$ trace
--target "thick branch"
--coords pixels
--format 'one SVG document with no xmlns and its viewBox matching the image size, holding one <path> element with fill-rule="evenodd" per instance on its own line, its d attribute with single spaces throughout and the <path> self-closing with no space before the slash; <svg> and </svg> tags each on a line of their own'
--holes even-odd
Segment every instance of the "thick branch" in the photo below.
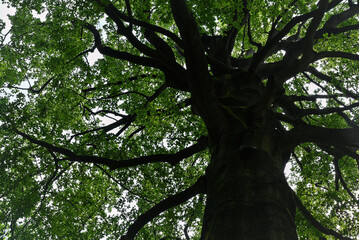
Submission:
<svg viewBox="0 0 359 240">
<path fill-rule="evenodd" d="M 322 38 L 324 34 L 328 33 L 330 36 L 331 34 L 336 35 L 342 33 L 349 32 L 354 30 L 358 30 L 359 28 L 359 24 L 353 24 L 355 25 L 351 25 L 338 28 L 331 28 L 333 27 L 323 28 L 321 29 L 316 32 L 315 39 L 317 39 Z"/>
<path fill-rule="evenodd" d="M 175 63 L 168 65 L 168 64 L 158 60 L 155 58 L 151 58 L 143 57 L 131 54 L 123 51 L 119 51 L 103 45 L 99 31 L 91 24 L 85 24 L 84 28 L 85 27 L 93 34 L 95 41 L 95 46 L 101 54 L 119 59 L 125 60 L 135 64 L 138 64 L 143 66 L 147 66 L 159 69 L 164 72 L 166 78 L 166 82 L 168 82 L 169 86 L 184 91 L 188 91 L 188 87 L 185 81 L 187 77 L 183 68 L 179 64 Z"/>
<path fill-rule="evenodd" d="M 149 222 L 163 212 L 170 208 L 172 208 L 185 202 L 198 194 L 205 192 L 205 177 L 200 177 L 194 185 L 187 189 L 162 201 L 138 217 L 132 225 L 128 229 L 126 235 L 122 236 L 120 240 L 133 240 L 142 227 L 143 227 Z"/>
<path fill-rule="evenodd" d="M 341 12 L 338 14 L 332 15 L 324 25 L 323 29 L 324 28 L 333 28 L 337 26 L 337 25 L 354 16 L 359 12 L 359 6 L 357 5 L 352 5 L 348 10 Z"/>
<path fill-rule="evenodd" d="M 312 142 L 316 143 L 320 145 L 341 146 L 359 144 L 359 129 L 357 128 L 336 129 L 319 127 L 317 126 L 313 126 L 302 123 L 296 126 L 286 134 L 285 139 L 286 137 L 285 143 L 286 142 L 292 147 L 296 146 L 299 144 L 307 142 Z"/>
<path fill-rule="evenodd" d="M 359 55 L 351 53 L 338 51 L 322 51 L 324 52 L 320 52 L 315 55 L 315 61 L 325 58 L 345 58 L 350 60 L 354 60 L 358 61 L 359 59 Z"/>
<path fill-rule="evenodd" d="M 319 8 L 312 21 L 309 26 L 305 36 L 304 41 L 303 54 L 302 61 L 307 62 L 312 57 L 314 52 L 313 49 L 313 42 L 315 35 L 317 29 L 323 17 L 328 5 L 328 0 L 321 0 L 319 3 Z"/>
<path fill-rule="evenodd" d="M 118 14 L 119 10 L 113 5 L 109 4 L 105 9 L 106 14 L 115 22 L 118 28 L 117 33 L 118 33 L 126 37 L 129 42 L 136 48 L 143 53 L 151 57 L 155 58 L 158 53 L 157 51 L 147 46 L 137 39 L 134 35 L 132 31 L 131 24 L 130 27 L 126 27 L 121 19 Z"/>
<path fill-rule="evenodd" d="M 198 112 L 209 127 L 213 126 L 217 126 L 218 119 L 224 114 L 219 107 L 218 102 L 214 93 L 213 85 L 211 81 L 208 69 L 208 64 L 198 27 L 193 17 L 188 10 L 185 0 L 171 0 L 171 7 L 174 18 L 179 30 L 184 43 L 184 52 L 189 75 L 189 84 L 192 95 L 193 102 L 193 106 L 196 112 Z"/>
<path fill-rule="evenodd" d="M 327 235 L 331 235 L 341 240 L 354 240 L 350 238 L 343 236 L 339 233 L 322 225 L 319 221 L 317 221 L 313 215 L 308 211 L 295 193 L 293 191 L 293 196 L 296 204 L 298 208 L 306 219 L 307 219 L 309 223 L 319 231 Z"/>
</svg>

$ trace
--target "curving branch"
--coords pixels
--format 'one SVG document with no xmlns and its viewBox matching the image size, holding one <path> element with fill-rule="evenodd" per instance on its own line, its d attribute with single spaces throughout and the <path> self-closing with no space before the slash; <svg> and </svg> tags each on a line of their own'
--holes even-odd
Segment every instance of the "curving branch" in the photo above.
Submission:
<svg viewBox="0 0 359 240">
<path fill-rule="evenodd" d="M 272 38 L 275 35 L 276 31 L 276 27 L 277 27 L 279 22 L 283 17 L 289 10 L 292 7 L 296 4 L 298 0 L 294 0 L 287 6 L 289 7 L 286 7 L 282 13 L 277 16 L 277 17 L 272 23 L 271 29 L 268 35 L 268 39 Z"/>
<path fill-rule="evenodd" d="M 126 234 L 122 236 L 120 240 L 133 240 L 137 234 L 146 224 L 166 210 L 172 208 L 185 202 L 191 198 L 201 193 L 205 193 L 205 176 L 203 176 L 198 179 L 194 185 L 183 191 L 167 198 L 167 199 L 163 200 L 150 209 L 146 212 L 139 216 L 132 225 L 130 225 Z"/>
<path fill-rule="evenodd" d="M 149 47 L 144 44 L 135 36 L 134 35 L 132 31 L 131 24 L 129 28 L 125 26 L 122 20 L 118 15 L 119 10 L 114 6 L 110 3 L 105 9 L 106 14 L 115 22 L 118 28 L 117 33 L 122 35 L 126 37 L 129 42 L 130 43 L 136 48 L 143 53 L 151 57 L 156 58 L 156 54 L 159 54 L 156 50 Z"/>
<path fill-rule="evenodd" d="M 140 157 L 132 159 L 122 160 L 116 160 L 108 158 L 96 156 L 83 155 L 79 155 L 75 154 L 72 150 L 66 148 L 60 147 L 53 145 L 41 140 L 38 140 L 31 136 L 22 132 L 17 129 L 13 129 L 17 134 L 23 137 L 32 143 L 46 148 L 48 151 L 61 154 L 66 156 L 69 161 L 85 163 L 91 163 L 104 165 L 108 166 L 112 170 L 137 166 L 145 164 L 161 162 L 165 162 L 170 164 L 173 166 L 180 162 L 180 161 L 193 155 L 207 148 L 208 144 L 207 137 L 203 136 L 198 139 L 197 143 L 178 152 L 173 154 L 158 154 L 147 156 Z"/>
<path fill-rule="evenodd" d="M 299 198 L 295 193 L 296 192 L 292 191 L 293 195 L 293 197 L 297 206 L 300 211 L 310 224 L 314 227 L 319 231 L 327 235 L 330 235 L 335 237 L 341 240 L 354 240 L 354 239 L 347 237 L 346 237 L 335 231 L 324 226 L 317 220 L 315 218 L 305 207 Z"/>
<path fill-rule="evenodd" d="M 337 157 L 335 157 L 333 162 L 334 162 L 335 171 L 336 175 L 338 178 L 343 187 L 352 198 L 357 202 L 358 202 L 357 198 L 355 196 L 348 187 L 342 175 L 339 165 L 339 158 Z"/>
<path fill-rule="evenodd" d="M 100 34 L 98 30 L 92 25 L 88 23 L 87 23 L 83 26 L 87 29 L 93 34 L 95 42 L 95 46 L 99 51 L 101 54 L 119 59 L 128 61 L 132 63 L 151 67 L 160 69 L 164 69 L 164 65 L 156 59 L 138 56 L 131 54 L 127 52 L 121 51 L 116 50 L 102 44 L 102 42 Z"/>
<path fill-rule="evenodd" d="M 101 54 L 111 57 L 127 61 L 136 64 L 156 68 L 164 72 L 166 78 L 166 82 L 168 82 L 169 86 L 175 88 L 179 90 L 188 91 L 188 86 L 186 80 L 187 76 L 185 71 L 182 66 L 176 63 L 168 64 L 153 57 L 144 57 L 131 54 L 127 52 L 115 50 L 107 46 L 103 45 L 101 37 L 99 31 L 92 25 L 87 23 L 83 26 L 87 29 L 93 34 L 95 42 L 95 46 Z M 144 45 L 140 47 L 140 48 L 151 56 L 157 56 L 157 52 L 155 50 L 148 47 Z M 133 40 L 134 42 L 139 41 L 137 40 Z M 136 44 L 143 44 L 137 42 Z"/>
</svg>

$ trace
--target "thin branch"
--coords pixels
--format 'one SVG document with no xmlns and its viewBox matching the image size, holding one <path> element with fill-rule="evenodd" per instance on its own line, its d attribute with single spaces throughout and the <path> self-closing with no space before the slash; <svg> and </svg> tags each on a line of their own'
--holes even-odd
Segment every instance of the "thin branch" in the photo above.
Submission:
<svg viewBox="0 0 359 240">
<path fill-rule="evenodd" d="M 327 235 L 330 235 L 335 237 L 341 240 L 354 240 L 354 239 L 347 237 L 346 237 L 335 231 L 324 226 L 317 220 L 315 218 L 305 207 L 299 198 L 295 193 L 296 192 L 292 191 L 293 195 L 293 197 L 297 206 L 300 211 L 310 224 L 314 227 L 319 231 Z"/>
<path fill-rule="evenodd" d="M 303 171 L 304 168 L 302 163 L 298 157 L 293 150 L 292 154 L 296 162 L 301 170 Z"/>
<path fill-rule="evenodd" d="M 123 84 L 127 80 L 119 80 L 121 81 L 112 82 L 101 85 L 98 87 L 92 87 L 81 90 L 85 93 L 90 92 L 98 89 L 102 89 L 100 88 L 103 87 L 115 86 Z M 155 74 L 140 74 L 142 75 L 133 76 L 128 78 L 127 81 L 133 81 L 146 78 L 156 78 L 159 76 Z"/>
<path fill-rule="evenodd" d="M 140 157 L 132 159 L 122 160 L 115 160 L 108 158 L 96 156 L 82 155 L 77 155 L 72 151 L 66 148 L 60 147 L 53 145 L 41 140 L 38 140 L 29 135 L 22 132 L 16 129 L 14 129 L 15 132 L 29 141 L 37 145 L 44 147 L 50 151 L 66 155 L 69 161 L 87 163 L 91 163 L 104 165 L 108 166 L 112 170 L 129 167 L 132 167 L 145 164 L 160 162 L 165 162 L 170 164 L 173 166 L 180 162 L 180 161 L 193 155 L 207 148 L 208 144 L 208 140 L 207 137 L 203 136 L 199 138 L 197 143 L 176 153 L 172 154 L 158 154 Z"/>
<path fill-rule="evenodd" d="M 133 28 L 133 20 L 132 11 L 131 7 L 130 2 L 129 0 L 125 0 L 126 7 L 128 16 L 129 16 L 129 20 L 130 26 L 129 26 L 132 31 Z"/>
<path fill-rule="evenodd" d="M 293 0 L 289 5 L 284 11 L 284 12 L 277 16 L 277 17 L 273 22 L 271 28 L 271 29 L 268 35 L 268 39 L 272 38 L 274 33 L 276 32 L 276 28 L 279 22 L 283 17 L 289 10 L 291 7 L 295 5 L 298 0 Z"/>
<path fill-rule="evenodd" d="M 351 104 L 344 107 L 330 107 L 322 109 L 302 109 L 300 112 L 301 115 L 323 115 L 327 114 L 343 112 L 347 110 L 351 110 L 354 108 L 359 107 L 359 103 L 357 102 L 358 103 Z"/>
<path fill-rule="evenodd" d="M 330 84 L 334 86 L 336 89 L 340 91 L 345 95 L 354 99 L 358 99 L 358 95 L 352 92 L 347 89 L 343 88 L 343 87 L 336 84 L 332 81 L 332 77 L 329 76 L 317 70 L 316 68 L 309 66 L 304 70 L 309 72 L 319 79 L 325 81 Z M 304 75 L 309 79 L 311 78 L 304 74 Z M 314 82 L 313 80 L 312 82 Z M 319 85 L 320 87 L 320 84 Z"/>
<path fill-rule="evenodd" d="M 358 202 L 357 198 L 355 196 L 348 187 L 342 175 L 339 165 L 339 158 L 337 157 L 334 158 L 334 163 L 336 175 L 340 181 L 343 187 L 352 198 L 357 202 Z"/>
<path fill-rule="evenodd" d="M 124 185 L 119 181 L 116 179 L 101 166 L 97 164 L 94 165 L 101 170 L 106 176 L 120 186 L 120 187 L 124 189 L 133 195 L 150 203 L 155 204 L 157 203 L 145 197 L 140 195 L 140 194 L 134 192 L 130 189 Z"/>
<path fill-rule="evenodd" d="M 118 17 L 127 22 L 131 22 L 131 20 L 133 24 L 138 26 L 143 27 L 152 31 L 160 33 L 168 37 L 174 41 L 178 46 L 183 47 L 183 43 L 182 41 L 176 34 L 156 25 L 153 25 L 149 23 L 145 22 L 132 18 L 121 12 L 112 4 L 107 4 L 109 5 L 103 7 L 108 8 L 112 8 L 112 11 L 114 11 Z M 96 2 L 97 2 L 101 5 L 100 0 L 96 0 Z"/>
<path fill-rule="evenodd" d="M 133 240 L 137 234 L 146 224 L 159 215 L 163 212 L 167 210 L 183 203 L 190 199 L 198 194 L 205 192 L 205 176 L 201 176 L 194 185 L 183 191 L 167 198 L 156 205 L 138 217 L 133 224 L 130 225 L 126 234 L 122 236 L 120 240 Z"/>
<path fill-rule="evenodd" d="M 329 28 L 323 28 L 317 31 L 315 36 L 315 40 L 316 39 L 322 38 L 324 34 L 327 34 L 332 35 L 330 34 L 336 35 L 341 33 L 350 32 L 348 31 L 358 30 L 359 28 L 359 24 L 353 24 L 355 25 L 350 25 L 342 27 L 336 28 L 327 27 Z"/>
<path fill-rule="evenodd" d="M 104 110 L 104 109 L 96 111 L 97 112 L 92 111 L 89 107 L 85 106 L 83 106 L 86 110 L 90 112 L 91 115 L 96 115 L 104 113 L 105 114 L 112 114 L 116 116 L 121 117 L 123 118 L 129 116 L 127 115 L 121 114 L 117 112 L 108 110 Z"/>
<path fill-rule="evenodd" d="M 292 101 L 315 101 L 319 99 L 329 99 L 338 97 L 342 97 L 345 95 L 341 94 L 342 95 L 336 94 L 327 94 L 329 95 L 323 94 L 319 94 L 315 95 L 301 95 L 303 96 L 292 95 L 287 97 Z"/>
</svg>

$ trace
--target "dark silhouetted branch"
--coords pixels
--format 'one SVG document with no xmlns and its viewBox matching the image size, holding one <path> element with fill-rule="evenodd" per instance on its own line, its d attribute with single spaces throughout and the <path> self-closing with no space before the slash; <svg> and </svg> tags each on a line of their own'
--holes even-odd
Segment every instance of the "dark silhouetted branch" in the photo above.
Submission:
<svg viewBox="0 0 359 240">
<path fill-rule="evenodd" d="M 291 147 L 295 147 L 299 144 L 307 142 L 313 142 L 321 145 L 340 146 L 359 144 L 359 128 L 351 128 L 341 129 L 327 128 L 309 125 L 302 122 L 302 123 L 297 125 L 291 130 L 287 132 L 285 137 L 286 141 Z"/>
<path fill-rule="evenodd" d="M 168 37 L 174 41 L 178 46 L 183 47 L 183 43 L 182 41 L 176 34 L 156 25 L 153 25 L 149 23 L 138 20 L 121 12 L 112 4 L 111 3 L 106 6 L 101 5 L 101 0 L 96 0 L 97 3 L 102 6 L 106 9 L 107 8 L 114 12 L 116 16 L 120 18 L 124 21 L 132 23 L 134 25 L 148 29 L 152 31 L 160 33 Z"/>
<path fill-rule="evenodd" d="M 87 29 L 93 34 L 95 41 L 95 46 L 99 51 L 101 54 L 119 59 L 128 61 L 135 64 L 157 68 L 162 70 L 165 66 L 157 60 L 156 59 L 138 56 L 123 51 L 119 51 L 103 45 L 99 31 L 92 25 L 87 23 L 83 26 Z"/>
<path fill-rule="evenodd" d="M 315 17 L 322 9 L 317 9 L 313 11 L 293 18 L 284 26 L 282 30 L 281 30 L 271 38 L 269 39 L 268 40 L 264 47 L 258 51 L 253 60 L 249 69 L 249 71 L 254 72 L 270 51 L 274 48 L 277 43 L 282 39 L 292 30 L 294 26 L 311 18 Z M 338 5 L 342 0 L 334 0 L 329 3 L 327 8 L 325 9 L 328 11 Z"/>
<path fill-rule="evenodd" d="M 203 136 L 204 137 L 199 138 L 197 143 L 176 153 L 172 154 L 158 154 L 147 156 L 140 157 L 132 159 L 124 160 L 115 160 L 108 158 L 95 156 L 83 155 L 77 155 L 72 151 L 66 148 L 60 147 L 53 145 L 41 140 L 38 140 L 29 135 L 22 132 L 16 129 L 14 129 L 15 132 L 29 141 L 37 145 L 44 147 L 51 152 L 59 153 L 66 156 L 67 158 L 66 160 L 77 162 L 99 164 L 108 166 L 112 170 L 129 167 L 132 167 L 145 164 L 160 162 L 165 162 L 170 164 L 174 166 L 175 165 L 182 160 L 195 154 L 207 148 L 208 144 L 207 137 Z"/>
<path fill-rule="evenodd" d="M 185 202 L 196 195 L 201 193 L 205 193 L 205 177 L 200 177 L 194 185 L 187 189 L 181 192 L 169 197 L 166 199 L 160 202 L 146 212 L 139 216 L 132 225 L 128 228 L 126 235 L 122 236 L 120 240 L 133 240 L 137 234 L 146 224 L 166 210 L 172 208 Z"/>
<path fill-rule="evenodd" d="M 342 175 L 339 165 L 339 160 L 340 158 L 335 156 L 333 161 L 335 169 L 336 176 L 342 185 L 343 187 L 352 198 L 357 202 L 358 202 L 357 198 L 355 196 L 348 187 Z"/>
<path fill-rule="evenodd" d="M 310 224 L 314 227 L 319 231 L 327 235 L 330 235 L 335 237 L 341 240 L 355 240 L 348 237 L 343 236 L 339 233 L 322 225 L 319 221 L 315 219 L 315 218 L 305 207 L 297 195 L 296 195 L 293 190 L 293 195 L 295 202 L 297 206 L 300 211 Z"/>
</svg>

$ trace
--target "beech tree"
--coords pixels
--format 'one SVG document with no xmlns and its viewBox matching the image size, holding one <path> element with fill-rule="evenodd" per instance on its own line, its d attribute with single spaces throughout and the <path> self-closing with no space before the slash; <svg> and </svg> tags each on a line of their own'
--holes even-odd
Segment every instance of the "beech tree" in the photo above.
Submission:
<svg viewBox="0 0 359 240">
<path fill-rule="evenodd" d="M 143 0 L 71 0 L 2 0 L 6 4 L 16 9 L 16 13 L 10 17 L 12 27 L 7 32 L 1 20 L 0 57 L 0 239 L 175 239 L 232 240 L 356 239 L 359 235 L 358 191 L 359 161 L 359 122 L 358 118 L 359 94 L 359 2 L 350 0 L 282 0 L 278 1 L 260 0 Z"/>
</svg>

